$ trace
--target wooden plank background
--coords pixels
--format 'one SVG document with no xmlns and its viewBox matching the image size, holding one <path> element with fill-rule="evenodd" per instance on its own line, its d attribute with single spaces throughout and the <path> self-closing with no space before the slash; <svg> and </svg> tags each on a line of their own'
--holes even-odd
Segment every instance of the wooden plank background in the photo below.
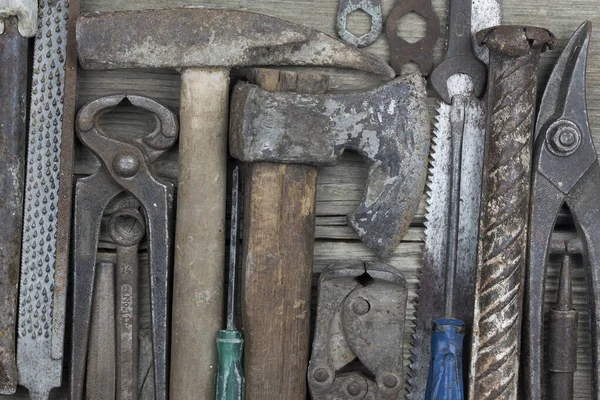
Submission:
<svg viewBox="0 0 600 400">
<path fill-rule="evenodd" d="M 317 221 L 313 284 L 317 283 L 318 275 L 329 263 L 343 259 L 362 260 L 374 260 L 375 256 L 359 241 L 354 233 L 345 223 L 345 215 L 353 210 L 360 200 L 366 176 L 366 168 L 360 157 L 354 154 L 346 154 L 336 167 L 323 168 L 319 171 L 318 188 Z M 335 35 L 334 27 L 338 0 L 83 0 L 83 10 L 87 12 L 105 10 L 128 10 L 198 5 L 243 9 L 278 16 Z M 542 92 L 553 64 L 573 31 L 587 18 L 600 25 L 600 9 L 598 0 L 503 0 L 503 23 L 534 25 L 549 28 L 560 40 L 559 49 L 542 54 L 540 86 Z M 119 93 L 136 93 L 154 98 L 178 112 L 180 81 L 178 72 L 167 70 L 156 71 L 130 70 L 126 71 L 82 71 L 80 77 L 79 106 L 104 95 Z M 405 238 L 389 262 L 405 275 L 410 287 L 408 317 L 411 321 L 417 297 L 418 273 L 423 245 L 423 206 L 421 208 Z M 590 379 L 589 334 L 587 328 L 587 303 L 584 276 L 580 260 L 574 271 L 574 304 L 581 314 L 578 353 L 578 371 L 576 375 L 576 399 L 591 398 Z M 596 144 L 600 146 L 600 65 L 600 37 L 594 33 L 588 69 L 588 107 Z M 150 129 L 153 121 L 147 116 L 131 110 L 122 109 L 107 115 L 103 122 L 106 127 L 117 134 L 142 135 Z M 332 75 L 332 85 L 335 90 L 345 90 L 374 87 L 383 81 L 363 73 L 319 69 Z M 147 281 L 145 277 L 142 286 L 142 296 L 145 300 L 141 313 L 141 338 L 142 352 L 147 355 L 150 344 Z M 156 165 L 158 173 L 169 180 L 177 181 L 177 153 L 174 149 L 161 158 Z M 89 174 L 98 168 L 99 162 L 87 151 L 78 147 L 76 155 L 75 173 L 80 176 Z M 547 304 L 553 303 L 556 296 L 558 260 L 554 260 L 548 283 Z M 366 51 L 388 60 L 390 51 L 384 35 Z M 409 18 L 401 26 L 403 36 L 417 38 L 422 25 Z M 443 27 L 446 23 L 447 0 L 433 0 Z M 436 65 L 442 60 L 444 41 L 443 37 L 438 40 L 434 59 Z M 409 320 L 405 334 L 405 360 L 407 364 L 412 324 Z M 429 103 L 432 121 L 437 100 L 434 92 L 429 90 Z M 367 18 L 359 17 L 351 22 L 360 30 L 366 30 Z M 572 228 L 567 224 L 558 230 L 557 235 L 563 236 L 572 235 Z M 393 5 L 394 0 L 382 0 L 384 18 Z M 145 385 L 143 399 L 151 399 L 151 386 Z M 56 391 L 54 398 L 66 398 L 64 388 Z M 112 245 L 104 240 L 100 246 L 111 253 Z M 25 391 L 11 398 L 27 398 Z M 110 259 L 115 255 L 108 254 L 102 257 Z"/>
</svg>

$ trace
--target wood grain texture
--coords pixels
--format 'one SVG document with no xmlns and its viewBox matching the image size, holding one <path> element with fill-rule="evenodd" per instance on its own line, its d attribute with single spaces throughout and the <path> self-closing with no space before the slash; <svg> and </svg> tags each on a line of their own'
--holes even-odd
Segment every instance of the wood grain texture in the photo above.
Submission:
<svg viewBox="0 0 600 400">
<path fill-rule="evenodd" d="M 303 400 L 307 395 L 306 374 L 310 349 L 310 318 L 315 222 L 317 168 L 312 166 L 265 163 L 249 164 L 246 176 L 244 239 L 242 259 L 243 276 L 242 291 L 242 311 L 245 336 L 245 352 L 244 365 L 246 377 L 246 395 L 248 400 L 276 399 Z M 259 69 L 254 71 L 254 82 L 267 91 L 287 91 L 286 78 L 295 78 L 295 74 L 282 73 L 276 70 Z M 294 88 L 302 92 L 312 92 L 313 87 L 302 87 Z"/>
<path fill-rule="evenodd" d="M 317 179 L 316 234 L 314 249 L 312 311 L 316 304 L 316 287 L 318 276 L 325 266 L 332 262 L 342 260 L 355 260 L 374 261 L 375 257 L 357 238 L 353 231 L 345 225 L 345 215 L 359 204 L 366 176 L 366 168 L 360 156 L 351 153 L 344 155 L 336 167 L 320 168 Z M 83 11 L 139 9 L 173 7 L 187 5 L 203 5 L 243 9 L 260 12 L 284 18 L 335 35 L 336 0 L 86 0 L 82 3 Z M 578 26 L 587 18 L 600 27 L 600 8 L 597 0 L 503 0 L 503 21 L 508 24 L 538 25 L 549 29 L 561 39 L 561 45 L 555 50 L 542 54 L 540 69 L 540 96 L 543 91 L 552 67 L 567 40 Z M 154 98 L 179 113 L 180 74 L 174 71 L 123 70 L 119 71 L 81 71 L 78 102 L 80 106 L 101 96 L 122 92 L 142 94 Z M 388 262 L 404 274 L 408 282 L 409 298 L 407 313 L 410 319 L 405 328 L 405 362 L 409 361 L 410 335 L 414 325 L 412 321 L 423 245 L 423 206 L 401 244 Z M 579 311 L 578 369 L 575 375 L 575 399 L 590 399 L 590 352 L 585 278 L 580 259 L 576 258 L 573 275 L 575 309 Z M 600 36 L 593 32 L 589 62 L 587 95 L 590 120 L 596 146 L 600 149 Z M 106 116 L 105 123 L 112 133 L 139 135 L 151 130 L 151 120 L 141 118 L 140 113 L 116 112 Z M 347 90 L 372 87 L 380 83 L 380 79 L 367 74 L 333 70 L 317 69 L 332 74 L 331 87 L 335 90 Z M 148 281 L 143 276 L 140 289 L 147 295 L 141 295 L 140 343 L 151 343 L 147 287 Z M 177 179 L 178 151 L 172 150 L 158 160 L 156 166 L 159 175 L 173 181 Z M 75 174 L 88 175 L 99 167 L 98 159 L 78 146 L 76 150 Z M 560 259 L 552 257 L 547 281 L 546 302 L 547 308 L 555 302 Z M 388 60 L 389 54 L 387 40 L 383 36 L 365 50 Z M 432 0 L 442 25 L 442 32 L 447 19 L 447 0 Z M 401 34 L 415 38 L 418 31 L 416 22 L 401 25 Z M 443 57 L 444 38 L 439 38 L 434 55 L 434 64 L 438 64 Z M 438 99 L 430 87 L 428 103 L 432 120 Z M 571 226 L 567 224 L 554 236 L 559 238 L 572 236 Z M 384 19 L 393 5 L 394 0 L 382 0 Z M 105 237 L 100 246 L 111 250 L 111 243 Z M 66 399 L 63 389 L 56 392 L 55 399 Z M 5 398 L 28 398 L 22 389 L 17 396 Z M 239 75 L 233 70 L 232 81 Z M 365 20 L 358 28 L 365 28 Z M 140 356 L 148 353 L 141 349 Z M 152 397 L 141 396 L 146 400 Z"/>
</svg>

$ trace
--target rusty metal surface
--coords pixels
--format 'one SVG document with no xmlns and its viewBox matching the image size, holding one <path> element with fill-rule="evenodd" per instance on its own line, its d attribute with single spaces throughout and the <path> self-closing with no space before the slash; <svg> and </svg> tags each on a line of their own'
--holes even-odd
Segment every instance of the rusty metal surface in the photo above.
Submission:
<svg viewBox="0 0 600 400">
<path fill-rule="evenodd" d="M 117 255 L 115 289 L 116 301 L 115 300 L 116 328 L 116 400 L 133 400 L 138 398 L 138 317 L 138 277 L 139 273 L 138 246 L 146 234 L 146 226 L 144 217 L 137 208 L 122 208 L 112 215 L 109 222 L 109 232 L 112 239 L 117 245 Z"/>
<path fill-rule="evenodd" d="M 563 252 L 570 255 L 580 253 L 583 258 L 588 293 L 589 323 L 591 332 L 592 368 L 592 397 L 597 398 L 600 392 L 598 386 L 600 382 L 600 344 L 597 339 L 600 328 L 600 247 L 600 234 L 598 216 L 598 200 L 600 196 L 600 166 L 592 138 L 588 119 L 586 97 L 586 70 L 591 34 L 591 22 L 587 21 L 578 28 L 563 51 L 553 71 L 543 96 L 537 121 L 534 154 L 532 210 L 530 224 L 529 260 L 526 279 L 526 289 L 524 307 L 524 329 L 522 343 L 523 387 L 530 399 L 539 400 L 550 394 L 544 392 L 544 369 L 559 371 L 552 367 L 554 357 L 561 356 L 565 375 L 569 375 L 575 366 L 568 356 L 574 357 L 573 348 L 577 339 L 565 331 L 559 349 L 548 349 L 554 354 L 544 358 L 544 333 L 543 306 L 548 256 L 555 251 L 550 238 L 560 210 L 563 205 L 568 207 L 578 233 L 578 240 L 568 242 Z M 562 390 L 568 390 L 572 394 L 568 377 L 557 378 L 568 382 L 557 382 L 552 375 L 551 385 L 560 384 Z M 565 320 L 565 328 L 574 322 Z"/>
<path fill-rule="evenodd" d="M 548 369 L 550 373 L 550 381 L 549 400 L 573 400 L 573 393 L 574 373 L 577 368 L 577 338 L 578 312 L 573 309 L 571 265 L 572 246 L 569 242 L 563 244 L 562 252 L 563 260 L 560 275 L 557 299 L 554 307 L 549 311 L 549 329 L 548 346 L 549 350 L 548 361 Z"/>
<path fill-rule="evenodd" d="M 469 76 L 471 81 L 470 84 L 474 93 L 475 97 L 480 97 L 485 86 L 487 73 L 485 64 L 483 63 L 474 56 L 471 49 L 471 18 L 472 0 L 452 0 L 450 3 L 449 13 L 448 44 L 444 60 L 435 68 L 430 77 L 430 81 L 434 89 L 446 104 L 452 104 L 452 97 L 449 92 L 448 79 L 456 74 L 463 74 Z"/>
<path fill-rule="evenodd" d="M 19 273 L 23 218 L 23 198 L 25 175 L 26 132 L 28 59 L 29 40 L 21 36 L 18 30 L 18 21 L 14 16 L 4 19 L 4 33 L 0 34 L 0 173 L 0 221 L 3 228 L 0 232 L 0 296 L 0 333 L 0 394 L 11 394 L 15 392 L 17 384 L 16 346 L 16 326 Z"/>
<path fill-rule="evenodd" d="M 423 262 L 420 272 L 419 298 L 416 313 L 417 317 L 411 352 L 409 399 L 422 399 L 426 397 L 426 381 L 433 370 L 430 364 L 435 363 L 434 357 L 441 358 L 431 351 L 430 340 L 437 337 L 431 325 L 440 318 L 456 318 L 464 323 L 465 345 L 462 354 L 462 370 L 468 371 L 470 352 L 470 336 L 473 320 L 474 292 L 474 278 L 477 260 L 478 231 L 485 132 L 485 104 L 479 97 L 485 85 L 487 72 L 484 64 L 472 54 L 470 33 L 471 1 L 457 0 L 450 3 L 449 41 L 445 59 L 432 73 L 431 80 L 433 87 L 443 99 L 438 108 L 437 122 L 434 129 L 431 167 L 427 193 L 428 194 Z M 446 388 L 446 396 L 450 396 L 451 390 Z M 441 372 L 450 370 L 442 367 Z M 469 374 L 461 373 L 463 378 Z M 460 390 L 462 399 L 464 390 Z"/>
<path fill-rule="evenodd" d="M 38 28 L 38 0 L 0 0 L 0 35 L 5 32 L 5 20 L 16 16 L 18 26 L 17 26 L 19 34 L 23 37 L 32 37 L 36 35 Z"/>
<path fill-rule="evenodd" d="M 477 32 L 490 27 L 501 25 L 501 0 L 472 0 L 471 23 L 471 42 L 474 53 L 478 58 L 486 64 L 489 64 L 489 52 L 486 46 L 478 44 L 475 38 Z"/>
<path fill-rule="evenodd" d="M 382 258 L 388 258 L 397 247 L 416 211 L 425 183 L 429 142 L 429 121 L 425 102 L 426 94 L 423 80 L 417 73 L 395 80 L 379 88 L 366 92 L 308 95 L 292 93 L 270 93 L 250 84 L 239 83 L 232 94 L 230 130 L 230 151 L 232 156 L 246 162 L 270 162 L 303 164 L 319 166 L 334 165 L 345 150 L 356 151 L 365 158 L 370 168 L 363 199 L 355 212 L 348 217 L 348 222 L 363 242 Z"/>
<path fill-rule="evenodd" d="M 422 75 L 428 76 L 433 66 L 433 55 L 434 47 L 439 37 L 440 29 L 440 24 L 439 19 L 431 4 L 431 0 L 396 0 L 396 3 L 388 15 L 386 22 L 386 35 L 389 41 L 391 57 L 391 66 L 399 76 L 402 71 L 402 66 L 410 62 L 417 64 Z M 415 43 L 409 43 L 398 35 L 398 28 L 401 18 L 413 12 L 418 14 L 424 18 L 427 22 L 426 36 Z"/>
<path fill-rule="evenodd" d="M 236 67 L 278 65 L 330 66 L 367 71 L 393 78 L 395 74 L 389 66 L 379 59 L 318 31 L 273 17 L 244 11 L 204 8 L 178 8 L 172 9 L 89 14 L 78 18 L 77 31 L 79 58 L 84 69 L 216 67 Z"/>
<path fill-rule="evenodd" d="M 72 358 L 70 386 L 70 399 L 82 399 L 89 337 L 89 329 L 96 262 L 96 251 L 102 215 L 109 202 L 123 192 L 130 194 L 141 206 L 147 228 L 150 271 L 152 330 L 154 365 L 155 395 L 157 400 L 166 400 L 168 392 L 168 375 L 169 285 L 171 258 L 173 184 L 162 181 L 153 174 L 151 163 L 172 146 L 177 139 L 178 127 L 175 115 L 162 105 L 146 97 L 127 95 L 116 95 L 98 99 L 88 104 L 79 112 L 77 120 L 77 132 L 80 139 L 101 161 L 102 167 L 91 176 L 79 180 L 76 185 L 74 229 L 74 274 L 73 307 Z M 156 122 L 155 130 L 145 137 L 133 139 L 117 139 L 106 134 L 98 125 L 98 119 L 104 113 L 115 107 L 125 99 L 154 115 Z"/>
<path fill-rule="evenodd" d="M 308 378 L 312 399 L 316 400 L 337 399 L 368 399 L 373 400 L 396 399 L 403 386 L 403 335 L 408 291 L 406 279 L 392 267 L 383 263 L 356 263 L 340 262 L 327 267 L 320 276 L 316 329 L 308 374 Z"/>
<path fill-rule="evenodd" d="M 64 324 L 64 308 L 54 308 L 53 299 L 55 284 L 60 287 L 66 283 L 56 280 L 60 277 L 66 277 L 67 272 L 58 270 L 56 264 L 56 237 L 59 226 L 57 222 L 57 200 L 60 183 L 60 151 L 62 138 L 65 68 L 69 4 L 67 0 L 41 0 L 39 4 L 38 23 L 39 29 L 35 40 L 29 126 L 25 192 L 23 237 L 21 261 L 17 353 L 19 384 L 28 388 L 31 399 L 47 399 L 51 389 L 61 385 L 62 375 L 62 352 L 53 353 L 53 343 L 58 343 L 62 350 L 64 336 L 55 334 L 64 330 L 56 327 Z"/>
<path fill-rule="evenodd" d="M 383 25 L 382 9 L 381 0 L 340 0 L 336 22 L 336 27 L 339 37 L 345 42 L 358 47 L 366 47 L 374 43 L 381 34 Z M 357 36 L 348 30 L 347 25 L 348 15 L 360 9 L 370 17 L 370 31 L 362 35 Z"/>
<path fill-rule="evenodd" d="M 556 43 L 554 36 L 545 29 L 519 26 L 501 26 L 480 31 L 477 35 L 478 42 L 490 48 L 490 61 L 487 106 L 486 147 L 485 151 L 477 271 L 475 285 L 475 301 L 469 398 L 481 400 L 502 398 L 516 399 L 519 367 L 519 348 L 522 308 L 523 283 L 525 268 L 530 195 L 531 153 L 536 100 L 539 53 Z"/>
</svg>

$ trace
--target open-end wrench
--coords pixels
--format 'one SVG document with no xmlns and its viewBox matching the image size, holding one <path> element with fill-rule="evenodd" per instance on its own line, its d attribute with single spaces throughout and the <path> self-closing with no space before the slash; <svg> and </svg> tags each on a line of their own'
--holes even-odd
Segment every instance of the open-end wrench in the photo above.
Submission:
<svg viewBox="0 0 600 400">
<path fill-rule="evenodd" d="M 137 338 L 138 324 L 138 247 L 146 232 L 144 216 L 136 209 L 132 208 L 120 209 L 109 219 L 109 232 L 111 237 L 117 245 L 116 284 L 116 342 L 117 346 L 116 353 L 116 400 L 132 400 L 137 398 L 138 354 L 138 342 Z"/>
<path fill-rule="evenodd" d="M 372 44 L 377 40 L 381 33 L 383 24 L 382 17 L 382 9 L 381 0 L 340 0 L 336 24 L 337 33 L 341 39 L 347 43 L 360 47 L 366 47 Z M 360 9 L 370 16 L 370 31 L 362 35 L 358 36 L 349 31 L 347 25 L 348 15 Z"/>
</svg>

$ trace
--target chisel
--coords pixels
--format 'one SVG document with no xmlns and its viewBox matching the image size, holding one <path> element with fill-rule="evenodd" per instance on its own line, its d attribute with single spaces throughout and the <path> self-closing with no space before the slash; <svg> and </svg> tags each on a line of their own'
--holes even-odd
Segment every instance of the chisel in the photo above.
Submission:
<svg viewBox="0 0 600 400">
<path fill-rule="evenodd" d="M 235 298 L 237 255 L 237 246 L 239 211 L 239 167 L 235 166 L 232 176 L 232 194 L 229 266 L 229 277 L 227 299 L 227 320 L 226 329 L 220 331 L 217 337 L 218 365 L 215 388 L 215 400 L 243 400 L 245 396 L 245 380 L 242 363 L 244 339 L 241 331 L 237 330 L 235 324 Z"/>
</svg>

